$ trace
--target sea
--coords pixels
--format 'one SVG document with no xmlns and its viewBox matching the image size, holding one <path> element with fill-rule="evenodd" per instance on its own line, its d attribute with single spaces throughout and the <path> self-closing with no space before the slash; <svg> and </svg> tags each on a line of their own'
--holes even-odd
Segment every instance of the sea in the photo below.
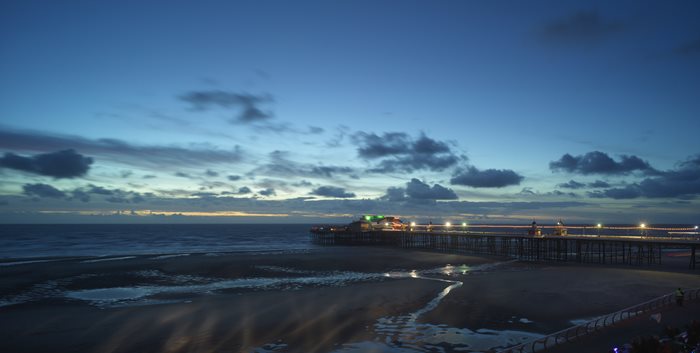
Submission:
<svg viewBox="0 0 700 353">
<path fill-rule="evenodd" d="M 56 257 L 134 255 L 155 254 L 233 252 L 290 251 L 302 251 L 312 249 L 318 246 L 311 243 L 309 233 L 311 225 L 307 224 L 57 224 L 53 225 L 0 225 L 0 259 L 14 259 Z M 698 231 L 675 234 L 665 230 L 617 229 L 607 228 L 599 229 L 592 227 L 583 228 L 573 225 L 569 230 L 570 235 L 594 236 L 598 235 L 676 237 L 698 237 Z M 448 230 L 458 232 L 464 231 L 487 234 L 527 234 L 527 228 L 466 226 L 454 225 Z M 663 227 L 674 228 L 679 227 L 686 228 L 693 227 L 688 225 L 664 225 Z M 554 232 L 551 228 L 542 230 L 546 235 Z M 440 230 L 445 231 L 444 226 L 437 226 Z"/>
<path fill-rule="evenodd" d="M 314 248 L 310 241 L 309 233 L 310 225 L 298 224 L 59 224 L 55 225 L 0 225 L 0 259 L 12 259 L 83 256 L 101 256 L 186 253 L 287 251 L 302 251 Z"/>
</svg>

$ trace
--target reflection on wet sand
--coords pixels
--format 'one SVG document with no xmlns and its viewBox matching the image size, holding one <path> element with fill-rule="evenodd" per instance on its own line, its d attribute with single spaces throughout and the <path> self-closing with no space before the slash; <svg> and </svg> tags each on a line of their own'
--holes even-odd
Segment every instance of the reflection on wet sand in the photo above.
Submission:
<svg viewBox="0 0 700 353">
<path fill-rule="evenodd" d="M 385 272 L 343 270 L 323 271 L 313 270 L 327 266 L 286 267 L 262 258 L 253 264 L 242 262 L 242 277 L 222 278 L 210 275 L 219 269 L 208 264 L 195 271 L 184 265 L 185 272 L 172 271 L 172 267 L 184 260 L 197 262 L 210 261 L 228 265 L 231 260 L 208 256 L 171 256 L 164 258 L 148 256 L 135 259 L 105 258 L 110 267 L 105 267 L 104 262 L 78 260 L 63 262 L 67 269 L 56 272 L 60 277 L 36 283 L 12 294 L 0 294 L 0 323 L 13 323 L 0 330 L 0 340 L 17 353 L 50 350 L 54 352 L 131 352 L 138 351 L 171 352 L 325 352 L 363 349 L 371 346 L 387 351 L 426 351 L 438 346 L 467 347 L 457 336 L 495 335 L 483 330 L 473 331 L 419 321 L 423 314 L 432 310 L 454 289 L 463 285 L 459 277 L 489 268 L 472 265 L 449 265 L 420 270 L 392 270 Z M 394 267 L 373 265 L 374 270 Z M 92 270 L 76 275 L 85 266 Z M 166 267 L 147 267 L 168 262 Z M 401 264 L 413 263 L 414 258 Z"/>
<path fill-rule="evenodd" d="M 498 263 L 485 266 L 470 268 L 465 265 L 458 266 L 459 271 L 455 271 L 455 266 L 450 265 L 440 268 L 418 272 L 412 271 L 407 274 L 412 278 L 449 283 L 441 292 L 423 307 L 416 311 L 405 315 L 384 317 L 378 319 L 374 326 L 374 332 L 376 336 L 374 340 L 347 344 L 334 352 L 341 353 L 358 352 L 389 352 L 393 353 L 416 352 L 426 352 L 451 350 L 468 352 L 479 351 L 487 351 L 497 348 L 503 348 L 525 342 L 542 336 L 541 334 L 509 330 L 496 330 L 478 329 L 474 331 L 467 329 L 418 322 L 419 317 L 424 314 L 436 308 L 440 302 L 444 298 L 454 289 L 462 286 L 463 282 L 456 280 L 428 277 L 424 274 L 463 275 L 472 272 L 489 270 L 503 263 Z M 401 277 L 402 273 L 394 273 L 394 276 Z"/>
</svg>

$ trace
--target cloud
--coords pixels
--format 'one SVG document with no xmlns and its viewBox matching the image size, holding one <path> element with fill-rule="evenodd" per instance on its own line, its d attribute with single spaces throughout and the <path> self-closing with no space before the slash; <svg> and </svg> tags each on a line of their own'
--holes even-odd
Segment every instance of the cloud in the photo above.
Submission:
<svg viewBox="0 0 700 353">
<path fill-rule="evenodd" d="M 540 198 L 544 196 L 549 197 L 553 196 L 556 197 L 561 197 L 563 196 L 575 198 L 581 197 L 577 194 L 572 192 L 565 192 L 558 190 L 550 191 L 552 192 L 541 193 L 535 190 L 531 187 L 524 187 L 516 195 L 524 197 L 535 197 Z"/>
<path fill-rule="evenodd" d="M 63 192 L 48 184 L 37 183 L 35 184 L 27 184 L 23 185 L 23 193 L 27 195 L 42 198 L 52 198 L 61 199 L 66 197 L 67 195 Z"/>
<path fill-rule="evenodd" d="M 227 179 L 231 181 L 236 181 L 241 179 L 241 176 L 237 175 L 231 175 L 227 176 Z"/>
<path fill-rule="evenodd" d="M 309 130 L 308 133 L 311 134 L 320 134 L 324 132 L 325 131 L 323 128 L 315 126 L 308 126 Z"/>
<path fill-rule="evenodd" d="M 91 195 L 99 195 L 104 201 L 111 203 L 138 203 L 145 200 L 144 196 L 152 197 L 154 195 L 150 193 L 142 194 L 137 192 L 118 189 L 110 189 L 100 186 L 90 184 L 86 186 L 74 189 L 75 190 L 70 191 L 71 198 L 67 200 L 79 200 L 83 202 L 87 202 L 91 201 Z"/>
<path fill-rule="evenodd" d="M 631 185 L 623 188 L 617 188 L 609 189 L 601 191 L 597 191 L 589 192 L 587 196 L 594 198 L 602 198 L 625 199 L 631 199 L 639 197 L 643 195 L 639 189 L 638 185 Z"/>
<path fill-rule="evenodd" d="M 394 202 L 398 202 L 407 200 L 406 192 L 406 188 L 396 187 L 389 187 L 387 190 L 385 195 L 381 197 L 381 199 Z"/>
<path fill-rule="evenodd" d="M 461 159 L 465 159 L 453 152 L 447 143 L 432 139 L 423 134 L 418 139 L 414 139 L 406 133 L 396 132 L 385 133 L 381 136 L 374 133 L 359 132 L 354 136 L 359 145 L 357 152 L 360 157 L 367 160 L 380 160 L 377 166 L 368 171 L 373 172 L 389 172 L 422 170 L 441 171 L 455 165 Z"/>
<path fill-rule="evenodd" d="M 30 157 L 26 157 L 10 153 L 5 153 L 4 157 L 0 158 L 0 167 L 22 171 L 57 178 L 73 178 L 85 175 L 93 162 L 92 158 L 84 156 L 71 149 L 50 153 L 40 154 Z"/>
<path fill-rule="evenodd" d="M 434 184 L 432 187 L 418 179 L 414 178 L 407 182 L 405 188 L 395 187 L 388 188 L 386 194 L 380 198 L 383 200 L 394 201 L 419 200 L 455 200 L 459 198 L 452 189 L 446 188 L 438 184 Z"/>
<path fill-rule="evenodd" d="M 643 179 L 641 182 L 628 185 L 621 188 L 613 188 L 589 193 L 589 197 L 598 198 L 629 199 L 642 197 L 651 198 L 683 198 L 687 199 L 694 198 L 700 195 L 700 155 L 697 155 L 679 164 L 677 168 L 673 170 L 662 172 L 658 172 L 656 176 Z"/>
<path fill-rule="evenodd" d="M 677 47 L 675 51 L 679 54 L 685 56 L 689 56 L 693 55 L 700 54 L 700 38 L 697 38 L 697 39 L 687 42 Z"/>
<path fill-rule="evenodd" d="M 351 174 L 356 171 L 352 168 L 348 167 L 332 166 L 315 166 L 311 168 L 311 174 L 328 178 L 332 178 L 334 174 Z"/>
<path fill-rule="evenodd" d="M 658 172 L 648 164 L 649 163 L 635 156 L 622 155 L 619 162 L 614 160 L 605 153 L 598 151 L 593 151 L 580 156 L 573 156 L 568 153 L 564 155 L 557 161 L 550 162 L 549 166 L 551 171 L 564 171 L 570 173 L 577 173 L 585 175 L 594 174 L 613 175 L 618 174 L 627 174 L 634 171 L 640 171 L 649 174 L 654 174 Z"/>
<path fill-rule="evenodd" d="M 249 187 L 243 186 L 245 187 L 240 187 L 237 192 L 237 194 L 247 194 L 252 193 L 252 191 Z"/>
<path fill-rule="evenodd" d="M 274 196 L 276 195 L 276 191 L 272 188 L 268 188 L 258 191 L 259 194 L 263 196 Z"/>
<path fill-rule="evenodd" d="M 432 187 L 416 178 L 414 178 L 409 182 L 407 184 L 406 189 L 406 193 L 409 198 L 418 199 L 430 199 L 451 200 L 458 199 L 456 193 L 451 189 L 446 188 L 438 184 L 434 184 Z"/>
<path fill-rule="evenodd" d="M 234 109 L 238 110 L 238 115 L 229 121 L 233 123 L 242 123 L 244 124 L 267 120 L 273 117 L 272 112 L 263 110 L 260 106 L 274 101 L 273 97 L 268 94 L 255 95 L 246 93 L 237 93 L 218 90 L 210 90 L 208 91 L 192 91 L 180 96 L 179 99 L 190 104 L 193 109 L 198 110 L 207 110 L 211 108 L 216 107 L 227 109 Z"/>
<path fill-rule="evenodd" d="M 207 176 L 211 177 L 215 177 L 219 176 L 219 173 L 215 171 L 208 169 L 207 169 L 204 174 Z"/>
<path fill-rule="evenodd" d="M 604 181 L 600 180 L 597 180 L 593 182 L 588 184 L 589 187 L 594 188 L 605 188 L 610 187 L 610 184 Z"/>
<path fill-rule="evenodd" d="M 190 178 L 192 177 L 188 174 L 183 172 L 176 172 L 174 175 L 178 177 L 185 178 L 191 179 Z"/>
<path fill-rule="evenodd" d="M 79 200 L 83 202 L 89 202 L 90 200 L 90 194 L 80 189 L 76 189 L 71 192 L 71 199 L 75 199 Z"/>
<path fill-rule="evenodd" d="M 622 23 L 605 20 L 597 11 L 579 11 L 566 17 L 555 20 L 545 25 L 541 33 L 544 39 L 564 43 L 595 43 L 600 41 L 625 29 Z"/>
<path fill-rule="evenodd" d="M 350 192 L 346 192 L 344 188 L 337 187 L 331 186 L 321 186 L 311 191 L 309 195 L 314 195 L 326 197 L 341 198 L 354 198 L 356 195 Z"/>
<path fill-rule="evenodd" d="M 89 186 L 88 193 L 100 195 L 112 195 L 116 192 L 114 190 L 110 190 L 100 186 L 90 185 Z"/>
<path fill-rule="evenodd" d="M 313 186 L 313 183 L 310 182 L 306 180 L 302 180 L 298 182 L 292 184 L 292 186 L 301 187 L 308 187 Z"/>
<path fill-rule="evenodd" d="M 571 192 L 563 192 L 559 190 L 555 190 L 547 194 L 547 195 L 560 196 L 564 196 L 573 197 L 575 198 L 580 196 L 575 193 Z"/>
<path fill-rule="evenodd" d="M 558 184 L 558 187 L 570 189 L 580 189 L 586 187 L 586 185 L 582 183 L 577 182 L 573 180 L 568 181 L 570 182 Z"/>
<path fill-rule="evenodd" d="M 100 158 L 100 160 L 107 159 L 126 164 L 143 166 L 151 168 L 172 168 L 182 166 L 190 167 L 204 165 L 211 163 L 231 163 L 240 162 L 243 158 L 243 154 L 238 146 L 232 151 L 203 148 L 186 148 L 174 146 L 164 146 L 154 145 L 148 146 L 134 145 L 117 139 L 88 139 L 76 136 L 52 135 L 44 133 L 35 132 L 4 130 L 0 128 L 0 148 L 18 151 L 27 151 L 42 152 L 72 149 Z"/>
<path fill-rule="evenodd" d="M 276 150 L 269 154 L 269 162 L 252 170 L 247 174 L 252 176 L 257 175 L 277 176 L 287 178 L 291 176 L 297 176 L 315 178 L 334 178 L 340 174 L 344 174 L 356 179 L 355 171 L 352 167 L 304 164 L 293 161 L 288 158 L 290 152 Z"/>
<path fill-rule="evenodd" d="M 452 185 L 463 185 L 478 188 L 498 188 L 513 185 L 518 185 L 525 178 L 512 170 L 502 169 L 492 169 L 480 170 L 475 167 L 471 166 L 463 170 L 458 170 L 457 172 L 450 181 Z"/>
</svg>

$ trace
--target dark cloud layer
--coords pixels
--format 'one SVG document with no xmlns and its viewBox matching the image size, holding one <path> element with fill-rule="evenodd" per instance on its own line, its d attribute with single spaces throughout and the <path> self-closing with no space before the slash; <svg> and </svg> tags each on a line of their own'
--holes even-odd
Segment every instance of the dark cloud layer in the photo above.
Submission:
<svg viewBox="0 0 700 353">
<path fill-rule="evenodd" d="M 513 185 L 518 185 L 525 178 L 512 170 L 504 169 L 492 169 L 480 170 L 472 166 L 471 166 L 457 172 L 450 181 L 452 185 L 463 185 L 478 188 L 498 188 Z"/>
<path fill-rule="evenodd" d="M 237 194 L 247 194 L 252 193 L 252 191 L 249 187 L 243 186 L 245 187 L 240 187 L 237 192 Z"/>
<path fill-rule="evenodd" d="M 265 188 L 267 189 L 259 190 L 258 192 L 260 195 L 265 196 L 274 196 L 276 195 L 276 191 L 272 188 Z"/>
<path fill-rule="evenodd" d="M 414 178 L 407 182 L 405 188 L 397 187 L 392 187 L 388 188 L 386 194 L 380 199 L 391 201 L 422 200 L 455 200 L 459 198 L 452 189 L 446 188 L 438 184 L 434 184 L 432 187 L 416 178 Z"/>
<path fill-rule="evenodd" d="M 84 156 L 71 149 L 50 153 L 40 154 L 29 157 L 20 156 L 13 153 L 5 153 L 4 157 L 0 158 L 0 167 L 8 168 L 36 174 L 58 178 L 73 178 L 85 175 L 93 162 L 92 158 Z"/>
<path fill-rule="evenodd" d="M 389 172 L 422 170 L 441 171 L 457 164 L 462 157 L 458 156 L 447 143 L 432 139 L 422 134 L 417 140 L 405 133 L 397 132 L 385 133 L 381 136 L 374 133 L 359 132 L 354 136 L 359 145 L 357 150 L 360 157 L 367 160 L 379 160 L 378 165 L 369 171 L 374 172 Z"/>
<path fill-rule="evenodd" d="M 599 41 L 624 29 L 624 27 L 621 23 L 609 21 L 605 19 L 596 11 L 580 11 L 563 18 L 559 19 L 546 24 L 541 33 L 545 39 L 565 43 L 594 43 Z"/>
<path fill-rule="evenodd" d="M 343 188 L 331 186 L 322 186 L 317 188 L 310 192 L 311 195 L 323 196 L 323 197 L 346 198 L 352 198 L 356 196 L 354 193 L 348 192 Z"/>
<path fill-rule="evenodd" d="M 564 171 L 570 173 L 576 173 L 585 175 L 594 174 L 610 175 L 621 174 L 626 174 L 636 171 L 640 171 L 649 174 L 653 174 L 657 171 L 649 165 L 649 163 L 635 156 L 622 155 L 619 161 L 615 161 L 605 153 L 598 151 L 594 151 L 578 156 L 573 156 L 569 154 L 563 155 L 559 160 L 550 162 L 549 166 L 552 171 Z"/>
<path fill-rule="evenodd" d="M 568 182 L 559 184 L 558 187 L 570 189 L 580 189 L 585 187 L 587 186 L 583 183 L 577 182 L 573 180 L 571 180 Z"/>
<path fill-rule="evenodd" d="M 610 187 L 610 184 L 604 181 L 598 180 L 587 184 L 575 181 L 576 180 L 571 180 L 568 182 L 556 185 L 561 188 L 570 189 L 596 188 L 606 188 Z"/>
<path fill-rule="evenodd" d="M 664 172 L 659 172 L 656 176 L 646 178 L 639 182 L 635 183 L 619 188 L 613 188 L 600 191 L 590 192 L 588 196 L 596 198 L 631 199 L 640 197 L 655 198 L 694 198 L 700 195 L 700 155 L 697 155 L 680 164 L 676 169 Z"/>
<path fill-rule="evenodd" d="M 42 152 L 72 149 L 94 156 L 128 164 L 159 168 L 173 168 L 179 166 L 185 166 L 189 167 L 203 165 L 210 163 L 238 162 L 243 159 L 243 152 L 237 147 L 232 151 L 228 151 L 213 149 L 193 148 L 191 149 L 172 146 L 144 146 L 131 144 L 120 140 L 112 139 L 99 139 L 95 140 L 74 136 L 49 135 L 44 133 L 6 130 L 0 129 L 0 148 L 9 150 Z"/>
<path fill-rule="evenodd" d="M 63 191 L 59 190 L 52 186 L 47 184 L 37 183 L 35 184 L 27 184 L 23 185 L 23 190 L 24 194 L 34 197 L 45 198 L 58 198 L 56 199 L 65 198 L 67 195 Z"/>
<path fill-rule="evenodd" d="M 230 122 L 239 123 L 251 123 L 266 120 L 272 118 L 273 114 L 269 111 L 264 111 L 260 106 L 274 101 L 272 96 L 268 94 L 256 95 L 245 93 L 237 93 L 218 90 L 211 90 L 209 91 L 191 91 L 179 97 L 181 100 L 191 104 L 192 108 L 198 110 L 206 110 L 214 107 L 218 107 L 226 109 L 235 109 L 239 110 L 238 115 Z"/>
<path fill-rule="evenodd" d="M 597 180 L 593 182 L 588 184 L 589 187 L 594 188 L 605 188 L 610 187 L 610 184 L 604 181 L 600 180 Z"/>
</svg>

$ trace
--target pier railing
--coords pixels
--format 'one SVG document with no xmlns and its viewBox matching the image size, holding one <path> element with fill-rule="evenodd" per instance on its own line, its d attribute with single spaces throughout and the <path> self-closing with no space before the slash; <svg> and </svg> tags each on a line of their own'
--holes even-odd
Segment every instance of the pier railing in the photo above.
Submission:
<svg viewBox="0 0 700 353">
<path fill-rule="evenodd" d="M 575 341 L 587 335 L 615 325 L 623 321 L 630 320 L 655 311 L 671 305 L 675 305 L 675 293 L 670 293 L 640 304 L 609 314 L 602 316 L 582 324 L 565 329 L 526 343 L 504 349 L 499 353 L 531 353 L 545 351 L 558 345 Z M 685 290 L 685 299 L 689 300 L 696 300 L 700 298 L 700 288 Z"/>
</svg>

